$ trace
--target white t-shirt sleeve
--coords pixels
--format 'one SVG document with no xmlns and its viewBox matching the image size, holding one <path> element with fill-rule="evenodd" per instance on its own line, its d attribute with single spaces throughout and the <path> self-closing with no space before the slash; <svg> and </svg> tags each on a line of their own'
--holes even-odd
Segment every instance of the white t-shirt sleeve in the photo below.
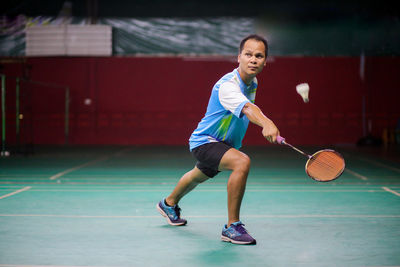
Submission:
<svg viewBox="0 0 400 267">
<path fill-rule="evenodd" d="M 244 95 L 236 84 L 232 82 L 225 82 L 220 86 L 219 91 L 219 98 L 220 102 L 225 109 L 228 110 L 234 114 L 235 116 L 240 117 L 242 116 L 241 113 L 243 107 L 246 103 L 250 102 Z"/>
</svg>

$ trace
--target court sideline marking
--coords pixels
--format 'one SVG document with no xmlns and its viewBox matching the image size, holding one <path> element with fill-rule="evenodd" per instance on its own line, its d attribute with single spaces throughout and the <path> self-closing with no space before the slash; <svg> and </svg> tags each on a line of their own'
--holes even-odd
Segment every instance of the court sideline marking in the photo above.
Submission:
<svg viewBox="0 0 400 267">
<path fill-rule="evenodd" d="M 87 266 L 71 265 L 25 265 L 7 264 L 0 264 L 0 267 L 116 267 L 114 266 L 95 266 L 91 265 Z"/>
<path fill-rule="evenodd" d="M 400 215 L 382 215 L 384 214 L 371 215 L 365 214 L 367 215 L 359 214 L 361 215 L 351 214 L 292 214 L 283 215 L 275 214 L 244 214 L 243 217 L 254 218 L 313 218 L 400 218 Z M 95 218 L 112 219 L 142 219 L 163 218 L 158 215 L 68 215 L 46 214 L 0 214 L 0 217 L 42 217 L 65 218 L 90 218 L 97 219 Z M 225 218 L 225 215 L 187 215 L 184 217 L 191 218 Z"/>
<path fill-rule="evenodd" d="M 49 178 L 50 180 L 54 180 L 59 178 L 64 175 L 77 170 L 88 166 L 99 162 L 107 160 L 112 157 L 115 156 L 120 156 L 125 153 L 134 148 L 125 148 L 109 156 L 104 156 L 99 158 L 85 163 L 68 169 L 64 171 L 58 173 L 54 175 Z"/>
<path fill-rule="evenodd" d="M 29 186 L 23 188 L 8 194 L 1 196 L 0 195 L 0 199 L 3 199 L 10 196 L 20 193 L 24 191 L 26 191 L 32 188 Z"/>
<path fill-rule="evenodd" d="M 90 161 L 80 165 L 76 166 L 72 168 L 67 169 L 64 171 L 58 173 L 50 177 L 49 179 L 52 180 L 58 179 L 60 177 L 64 175 L 77 170 L 93 164 L 106 160 L 110 157 L 108 156 L 103 156 L 103 157 Z"/>
<path fill-rule="evenodd" d="M 391 193 L 400 197 L 400 193 L 397 192 L 390 189 L 391 188 L 386 187 L 382 187 L 382 189 L 384 189 L 386 191 Z"/>
<path fill-rule="evenodd" d="M 360 179 L 366 181 L 364 180 L 368 180 L 368 179 L 367 177 L 360 174 L 347 168 L 346 167 L 345 171 Z"/>
</svg>

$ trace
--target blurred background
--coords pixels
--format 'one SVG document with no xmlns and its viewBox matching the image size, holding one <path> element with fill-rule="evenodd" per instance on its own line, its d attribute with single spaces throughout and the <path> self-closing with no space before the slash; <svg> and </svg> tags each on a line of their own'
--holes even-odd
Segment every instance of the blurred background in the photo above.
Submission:
<svg viewBox="0 0 400 267">
<path fill-rule="evenodd" d="M 2 4 L 0 22 L 0 72 L 2 76 L 2 139 L 3 149 L 15 147 L 24 148 L 37 144 L 108 145 L 186 145 L 190 135 L 205 112 L 211 88 L 221 76 L 237 67 L 238 43 L 248 34 L 257 33 L 266 37 L 269 43 L 268 65 L 259 76 L 256 104 L 276 123 L 282 135 L 293 144 L 308 145 L 347 144 L 393 146 L 400 143 L 400 34 L 400 11 L 385 1 L 274 1 L 248 0 L 198 1 L 164 0 L 146 1 L 96 0 L 76 1 L 47 0 L 43 1 L 10 1 Z M 250 126 L 243 145 L 267 145 L 260 133 L 259 127 Z M 309 102 L 305 104 L 295 89 L 296 85 L 305 82 L 310 85 Z"/>
</svg>

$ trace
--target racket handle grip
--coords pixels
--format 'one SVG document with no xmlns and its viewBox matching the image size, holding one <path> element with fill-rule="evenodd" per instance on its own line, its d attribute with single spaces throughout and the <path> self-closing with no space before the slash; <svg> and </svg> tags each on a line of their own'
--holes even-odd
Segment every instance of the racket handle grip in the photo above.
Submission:
<svg viewBox="0 0 400 267">
<path fill-rule="evenodd" d="M 283 136 L 278 135 L 276 140 L 278 144 L 284 144 L 285 142 L 285 138 L 281 137 Z"/>
</svg>

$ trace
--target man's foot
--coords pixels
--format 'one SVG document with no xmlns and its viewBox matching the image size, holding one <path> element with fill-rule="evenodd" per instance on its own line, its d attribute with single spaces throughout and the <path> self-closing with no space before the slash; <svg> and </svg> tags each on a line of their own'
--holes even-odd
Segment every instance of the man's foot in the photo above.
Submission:
<svg viewBox="0 0 400 267">
<path fill-rule="evenodd" d="M 178 205 L 172 206 L 167 206 L 165 202 L 165 198 L 159 202 L 156 206 L 156 207 L 163 217 L 166 217 L 167 220 L 170 225 L 179 226 L 186 225 L 187 221 L 187 220 L 180 218 L 180 212 L 181 210 Z"/>
<path fill-rule="evenodd" d="M 226 242 L 230 242 L 236 244 L 240 244 L 244 245 L 251 244 L 256 244 L 256 240 L 252 237 L 250 235 L 244 227 L 243 228 L 244 224 L 240 221 L 233 223 L 228 227 L 225 224 L 222 231 L 221 240 Z"/>
</svg>

